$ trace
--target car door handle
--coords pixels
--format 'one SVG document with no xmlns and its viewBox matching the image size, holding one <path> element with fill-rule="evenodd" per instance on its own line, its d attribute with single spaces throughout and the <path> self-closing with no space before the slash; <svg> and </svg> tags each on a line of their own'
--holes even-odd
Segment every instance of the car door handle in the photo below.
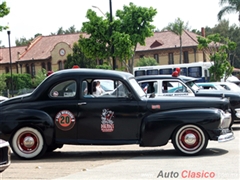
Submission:
<svg viewBox="0 0 240 180">
<path fill-rule="evenodd" d="M 77 104 L 79 105 L 79 106 L 88 104 L 86 102 L 82 102 Z"/>
</svg>

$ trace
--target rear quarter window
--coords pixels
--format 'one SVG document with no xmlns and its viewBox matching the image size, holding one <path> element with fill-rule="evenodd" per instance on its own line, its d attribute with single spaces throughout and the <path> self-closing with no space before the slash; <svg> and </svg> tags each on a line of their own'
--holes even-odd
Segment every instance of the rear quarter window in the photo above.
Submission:
<svg viewBox="0 0 240 180">
<path fill-rule="evenodd" d="M 65 81 L 58 84 L 51 89 L 49 96 L 53 98 L 57 98 L 61 97 L 62 98 L 75 97 L 76 95 L 77 85 L 75 81 L 73 80 L 67 80 L 69 81 Z"/>
</svg>

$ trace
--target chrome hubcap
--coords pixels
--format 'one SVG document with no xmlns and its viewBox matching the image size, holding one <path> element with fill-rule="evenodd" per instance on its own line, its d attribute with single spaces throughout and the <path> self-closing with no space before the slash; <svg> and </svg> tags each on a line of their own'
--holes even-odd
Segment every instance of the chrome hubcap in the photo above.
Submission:
<svg viewBox="0 0 240 180">
<path fill-rule="evenodd" d="M 184 142 L 189 145 L 192 145 L 197 142 L 195 141 L 197 140 L 195 135 L 191 133 L 189 134 L 187 134 L 184 139 Z"/>
<path fill-rule="evenodd" d="M 25 147 L 29 148 L 33 146 L 34 144 L 34 139 L 32 137 L 28 136 L 24 138 L 23 143 Z"/>
</svg>

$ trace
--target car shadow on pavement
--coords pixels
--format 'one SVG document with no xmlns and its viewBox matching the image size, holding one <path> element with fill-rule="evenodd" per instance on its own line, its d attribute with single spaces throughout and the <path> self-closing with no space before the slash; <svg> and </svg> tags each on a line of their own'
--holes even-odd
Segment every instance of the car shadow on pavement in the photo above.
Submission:
<svg viewBox="0 0 240 180">
<path fill-rule="evenodd" d="M 208 148 L 201 154 L 196 156 L 192 156 L 180 155 L 173 149 L 169 149 L 165 150 L 164 149 L 144 150 L 118 150 L 90 151 L 67 151 L 61 152 L 61 150 L 57 150 L 50 153 L 46 153 L 41 159 L 31 160 L 27 160 L 28 163 L 32 161 L 33 162 L 55 162 L 53 161 L 60 162 L 58 161 L 65 162 L 86 161 L 108 160 L 112 159 L 113 160 L 118 160 L 127 159 L 135 157 L 140 157 L 152 159 L 154 157 L 158 157 L 158 159 L 162 159 L 181 158 L 179 159 L 188 158 L 203 158 L 207 156 L 220 156 L 224 154 L 228 153 L 228 151 L 223 149 L 215 148 Z M 18 162 L 16 163 L 26 162 L 26 160 L 22 160 L 18 158 L 13 154 L 12 155 L 12 162 Z"/>
</svg>

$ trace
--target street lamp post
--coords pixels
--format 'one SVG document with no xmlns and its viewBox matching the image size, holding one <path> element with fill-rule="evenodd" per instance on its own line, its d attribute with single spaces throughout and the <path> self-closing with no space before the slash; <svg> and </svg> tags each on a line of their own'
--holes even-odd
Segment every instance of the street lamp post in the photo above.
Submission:
<svg viewBox="0 0 240 180">
<path fill-rule="evenodd" d="M 111 40 L 112 44 L 111 48 L 112 62 L 113 70 L 115 70 L 116 66 L 116 60 L 114 54 L 114 50 L 113 37 Z M 112 4 L 111 0 L 109 0 L 110 14 L 110 21 L 109 34 L 111 38 L 112 35 Z M 101 9 L 96 6 L 92 6 L 93 8 L 97 8 L 106 18 L 106 16 L 101 10 Z"/>
<path fill-rule="evenodd" d="M 10 67 L 11 81 L 11 97 L 13 97 L 13 86 L 12 71 L 12 63 L 11 50 L 10 37 L 10 33 L 12 32 L 8 31 L 7 30 L 9 45 L 9 53 L 10 63 Z"/>
<path fill-rule="evenodd" d="M 111 50 L 112 58 L 113 70 L 115 70 L 116 64 L 116 60 L 114 54 L 114 50 L 113 37 L 112 40 L 112 46 Z M 111 0 L 109 0 L 110 12 L 110 38 L 112 35 L 112 23 L 111 25 L 112 21 L 112 4 Z"/>
<path fill-rule="evenodd" d="M 103 16 L 107 17 L 106 16 L 99 7 L 93 5 L 93 6 L 91 7 L 96 8 L 103 14 Z"/>
</svg>

